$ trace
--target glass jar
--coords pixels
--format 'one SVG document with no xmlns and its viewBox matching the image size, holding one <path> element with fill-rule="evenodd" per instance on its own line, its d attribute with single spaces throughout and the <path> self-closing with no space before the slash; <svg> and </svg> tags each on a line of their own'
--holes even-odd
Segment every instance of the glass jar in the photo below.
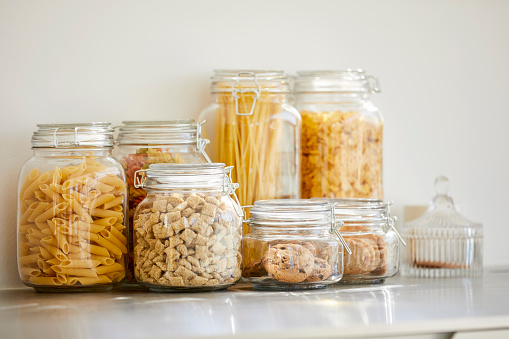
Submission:
<svg viewBox="0 0 509 339">
<path fill-rule="evenodd" d="M 344 271 L 343 278 L 339 283 L 383 283 L 386 278 L 394 276 L 398 272 L 400 259 L 399 244 L 401 238 L 394 226 L 396 218 L 390 216 L 390 204 L 377 199 L 329 199 L 334 206 L 335 218 L 342 221 L 344 225 L 338 228 L 352 252 L 344 255 Z"/>
<path fill-rule="evenodd" d="M 207 134 L 214 141 L 212 155 L 213 161 L 224 163 L 229 166 L 235 166 L 235 171 L 232 175 L 234 181 L 240 184 L 238 195 L 241 205 L 252 205 L 255 200 L 281 198 L 299 198 L 300 162 L 300 136 L 301 120 L 297 110 L 289 105 L 289 88 L 287 76 L 281 71 L 257 71 L 217 70 L 212 78 L 212 86 L 213 104 L 203 111 L 200 118 L 213 122 L 206 130 Z"/>
<path fill-rule="evenodd" d="M 456 211 L 452 198 L 447 195 L 449 183 L 446 177 L 440 176 L 435 181 L 436 195 L 432 200 L 428 209 L 423 215 L 412 221 L 405 224 L 402 232 L 409 245 L 404 252 L 402 270 L 404 276 L 437 278 L 446 277 L 465 277 L 481 275 L 483 270 L 483 229 L 482 224 L 470 221 Z"/>
<path fill-rule="evenodd" d="M 382 179 L 382 153 L 383 119 L 380 112 L 369 99 L 370 94 L 380 92 L 380 86 L 377 79 L 367 75 L 361 70 L 348 70 L 344 71 L 299 71 L 295 83 L 295 105 L 302 117 L 301 160 L 301 198 L 321 197 L 326 198 L 383 198 Z"/>
<path fill-rule="evenodd" d="M 96 122 L 92 123 L 39 124 L 32 138 L 32 147 L 34 154 L 22 167 L 18 187 L 18 267 L 22 282 L 38 291 L 64 291 L 107 290 L 124 279 L 127 249 L 126 208 L 126 188 L 124 172 L 120 163 L 112 156 L 113 140 L 113 130 L 109 123 Z"/>
<path fill-rule="evenodd" d="M 136 188 L 134 184 L 134 175 L 136 171 L 148 168 L 150 164 L 161 163 L 210 163 L 210 159 L 204 149 L 209 144 L 209 140 L 201 138 L 201 127 L 206 121 L 197 124 L 194 120 L 176 120 L 174 121 L 125 121 L 119 129 L 118 140 L 120 159 L 126 173 L 128 190 L 128 201 L 129 209 L 128 213 L 130 234 L 129 241 L 130 251 L 128 261 L 127 282 L 134 282 L 133 261 L 133 244 L 132 233 L 133 218 L 136 207 L 146 197 L 146 191 L 141 188 Z"/>
<path fill-rule="evenodd" d="M 137 282 L 153 291 L 204 291 L 224 289 L 234 284 L 240 279 L 242 258 L 241 251 L 241 234 L 242 212 L 239 204 L 231 198 L 236 197 L 234 192 L 239 185 L 231 182 L 229 175 L 232 168 L 218 162 L 210 164 L 151 164 L 147 170 L 137 171 L 146 173 L 146 179 L 135 186 L 144 188 L 147 192 L 147 196 L 137 207 L 134 218 L 134 271 Z"/>
<path fill-rule="evenodd" d="M 292 199 L 278 199 L 272 200 L 256 201 L 251 210 L 251 216 L 246 222 L 251 226 L 252 232 L 243 236 L 243 280 L 253 284 L 255 289 L 272 290 L 293 290 L 323 288 L 328 285 L 339 281 L 343 275 L 343 248 L 340 243 L 341 237 L 337 231 L 338 225 L 331 219 L 332 211 L 331 206 L 328 202 Z"/>
</svg>

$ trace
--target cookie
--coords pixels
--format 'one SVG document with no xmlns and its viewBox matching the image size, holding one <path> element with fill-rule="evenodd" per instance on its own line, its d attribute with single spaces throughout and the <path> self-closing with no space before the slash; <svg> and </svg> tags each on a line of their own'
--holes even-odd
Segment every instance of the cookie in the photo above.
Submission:
<svg viewBox="0 0 509 339">
<path fill-rule="evenodd" d="M 345 237 L 345 240 L 352 251 L 352 254 L 345 253 L 344 260 L 344 274 L 348 275 L 365 274 L 375 270 L 378 266 L 380 259 L 380 254 L 376 242 L 371 239 L 365 238 L 356 238 Z"/>
<path fill-rule="evenodd" d="M 278 281 L 290 283 L 298 283 L 304 281 L 312 274 L 315 266 L 314 263 L 314 257 L 311 251 L 302 245 L 294 244 L 278 244 L 271 247 L 270 248 L 263 262 L 265 268 L 269 275 Z"/>
<path fill-rule="evenodd" d="M 300 245 L 306 248 L 314 255 L 316 255 L 316 250 L 315 246 L 311 243 L 297 240 L 275 240 L 269 242 L 269 245 L 272 246 L 279 244 L 295 244 Z"/>
<path fill-rule="evenodd" d="M 377 244 L 379 255 L 380 253 L 380 258 L 379 263 L 377 268 L 371 272 L 373 274 L 378 276 L 382 276 L 386 274 L 387 269 L 388 265 L 388 251 L 387 246 L 385 240 L 382 236 L 377 236 Z"/>
<path fill-rule="evenodd" d="M 267 272 L 263 264 L 263 258 L 258 260 L 250 262 L 250 263 L 246 265 L 243 269 L 243 276 L 247 278 L 248 277 L 262 277 L 267 275 Z"/>
<path fill-rule="evenodd" d="M 312 273 L 306 280 L 306 282 L 315 282 L 324 280 L 328 278 L 332 273 L 332 268 L 331 266 L 326 260 L 314 257 L 314 265 L 315 265 L 314 269 Z"/>
</svg>

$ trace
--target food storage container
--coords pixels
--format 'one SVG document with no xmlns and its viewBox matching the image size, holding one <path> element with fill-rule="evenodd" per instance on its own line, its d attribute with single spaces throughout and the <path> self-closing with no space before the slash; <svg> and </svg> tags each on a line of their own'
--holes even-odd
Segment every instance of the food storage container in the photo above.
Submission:
<svg viewBox="0 0 509 339">
<path fill-rule="evenodd" d="M 148 168 L 149 164 L 160 163 L 206 163 L 211 162 L 205 150 L 210 140 L 202 139 L 201 128 L 204 122 L 197 123 L 193 120 L 176 120 L 174 121 L 124 121 L 123 126 L 119 127 L 118 140 L 120 159 L 126 173 L 128 189 L 129 219 L 130 236 L 129 241 L 130 249 L 127 276 L 127 282 L 134 282 L 133 261 L 133 254 L 132 229 L 134 212 L 136 207 L 146 197 L 146 191 L 141 188 L 136 188 L 134 184 L 134 173 L 139 170 Z"/>
<path fill-rule="evenodd" d="M 217 70 L 212 78 L 212 88 L 213 104 L 203 111 L 200 119 L 207 119 L 210 123 L 206 129 L 209 137 L 214 140 L 212 158 L 215 162 L 222 162 L 229 166 L 235 166 L 235 171 L 232 175 L 233 180 L 241 185 L 238 194 L 241 205 L 251 205 L 257 200 L 279 198 L 299 198 L 300 142 L 301 119 L 297 111 L 289 103 L 289 88 L 287 76 L 281 71 Z"/>
<path fill-rule="evenodd" d="M 339 283 L 350 283 L 354 284 L 365 283 L 383 283 L 386 278 L 394 276 L 398 272 L 400 261 L 400 236 L 395 227 L 396 218 L 390 215 L 390 204 L 376 199 L 329 199 L 330 203 L 334 205 L 335 218 L 344 222 L 339 230 L 352 252 L 351 254 L 345 253 L 344 258 L 344 269 L 343 278 Z"/>
<path fill-rule="evenodd" d="M 481 224 L 468 220 L 456 211 L 452 198 L 447 195 L 449 183 L 446 177 L 440 176 L 435 181 L 436 195 L 432 200 L 428 209 L 422 216 L 404 225 L 402 234 L 408 243 L 408 246 L 404 252 L 402 270 L 402 274 L 407 276 L 436 278 L 445 277 L 459 277 L 478 276 L 482 274 L 483 264 L 483 228 Z"/>
<path fill-rule="evenodd" d="M 18 188 L 18 261 L 19 273 L 23 283 L 39 291 L 65 291 L 108 290 L 124 279 L 127 249 L 126 191 L 125 176 L 121 165 L 112 155 L 113 141 L 113 130 L 108 122 L 92 122 L 94 123 L 39 124 L 32 138 L 33 156 L 22 166 Z"/>
<path fill-rule="evenodd" d="M 251 216 L 246 222 L 251 226 L 252 232 L 243 236 L 243 280 L 252 283 L 255 289 L 272 290 L 294 290 L 323 288 L 328 285 L 339 281 L 343 275 L 343 247 L 341 243 L 341 236 L 337 231 L 339 224 L 334 221 L 331 205 L 325 201 L 316 201 L 293 199 L 277 199 L 271 200 L 256 201 L 251 210 Z"/>
<path fill-rule="evenodd" d="M 139 182 L 135 183 L 136 187 L 144 188 L 147 192 L 146 198 L 138 205 L 134 217 L 134 269 L 136 281 L 154 291 L 203 291 L 223 289 L 236 283 L 241 278 L 241 235 L 242 213 L 234 192 L 239 185 L 231 182 L 230 174 L 232 168 L 219 163 L 209 164 L 151 164 L 147 170 L 138 171 Z"/>
<path fill-rule="evenodd" d="M 382 153 L 383 119 L 379 110 L 369 99 L 370 94 L 380 92 L 380 86 L 377 79 L 360 70 L 347 70 L 343 71 L 299 71 L 295 81 L 295 106 L 302 116 L 301 161 L 301 198 L 321 197 L 332 198 L 383 198 L 382 179 Z"/>
</svg>

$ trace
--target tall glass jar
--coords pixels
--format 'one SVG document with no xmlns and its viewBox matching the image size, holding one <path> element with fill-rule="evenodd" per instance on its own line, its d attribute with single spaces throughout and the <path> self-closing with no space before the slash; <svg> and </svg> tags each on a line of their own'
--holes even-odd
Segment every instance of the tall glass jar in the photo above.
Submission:
<svg viewBox="0 0 509 339">
<path fill-rule="evenodd" d="M 300 158 L 300 136 L 301 120 L 297 110 L 289 105 L 289 88 L 287 76 L 281 71 L 217 70 L 213 76 L 211 89 L 214 103 L 203 111 L 200 119 L 206 119 L 213 122 L 206 130 L 211 139 L 214 140 L 212 155 L 214 161 L 224 163 L 229 166 L 235 166 L 235 171 L 232 175 L 233 180 L 241 185 L 238 194 L 241 205 L 252 205 L 255 200 L 281 198 L 299 198 Z"/>
<path fill-rule="evenodd" d="M 204 148 L 209 144 L 209 140 L 202 138 L 201 127 L 204 122 L 197 123 L 193 120 L 176 120 L 174 121 L 125 121 L 119 129 L 118 140 L 120 159 L 126 173 L 128 189 L 129 221 L 130 234 L 129 243 L 130 247 L 127 281 L 134 282 L 133 261 L 133 248 L 132 229 L 134 212 L 139 203 L 146 197 L 146 191 L 142 188 L 136 188 L 134 181 L 135 171 L 147 169 L 150 164 L 161 163 L 208 163 L 210 160 Z"/>
<path fill-rule="evenodd" d="M 113 140 L 113 130 L 109 123 L 95 122 L 93 123 L 39 124 L 32 138 L 32 147 L 34 154 L 22 167 L 18 187 L 18 268 L 23 283 L 39 291 L 64 291 L 107 290 L 124 279 L 127 250 L 126 190 L 125 177 L 121 164 L 112 156 Z"/>
<path fill-rule="evenodd" d="M 255 289 L 272 290 L 293 290 L 322 288 L 340 280 L 343 275 L 343 248 L 340 242 L 341 236 L 337 231 L 338 224 L 333 222 L 331 205 L 325 201 L 317 201 L 293 199 L 278 199 L 272 200 L 257 201 L 251 209 L 251 215 L 247 222 L 251 226 L 252 232 L 243 236 L 243 280 L 253 283 Z"/>
<path fill-rule="evenodd" d="M 382 153 L 383 119 L 380 112 L 369 99 L 370 94 L 380 92 L 380 86 L 377 79 L 367 75 L 361 70 L 348 70 L 344 71 L 302 71 L 298 73 L 295 83 L 295 105 L 302 117 L 301 198 L 319 197 L 334 198 L 383 198 L 382 179 Z"/>
<path fill-rule="evenodd" d="M 146 174 L 146 180 L 141 179 L 137 185 L 147 190 L 147 196 L 137 207 L 134 218 L 134 272 L 138 282 L 154 291 L 204 291 L 224 289 L 236 283 L 241 278 L 241 233 L 242 211 L 234 193 L 239 185 L 231 182 L 230 172 L 232 168 L 219 163 L 209 164 L 151 164 L 148 170 L 138 171 Z"/>
</svg>

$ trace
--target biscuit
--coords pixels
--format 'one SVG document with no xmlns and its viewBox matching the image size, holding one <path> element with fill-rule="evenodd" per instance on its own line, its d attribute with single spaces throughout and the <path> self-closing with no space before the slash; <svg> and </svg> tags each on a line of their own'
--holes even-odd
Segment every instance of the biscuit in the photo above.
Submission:
<svg viewBox="0 0 509 339">
<path fill-rule="evenodd" d="M 266 257 L 263 261 L 264 266 L 269 275 L 275 279 L 282 282 L 295 283 L 301 282 L 307 279 L 312 273 L 314 269 L 314 257 L 310 250 L 301 245 L 293 244 L 280 244 L 270 247 Z"/>
<path fill-rule="evenodd" d="M 322 281 L 328 278 L 332 273 L 332 268 L 331 266 L 326 260 L 314 257 L 314 269 L 312 273 L 305 281 L 308 282 L 313 282 Z"/>
<path fill-rule="evenodd" d="M 384 237 L 380 236 L 377 236 L 377 243 L 378 251 L 380 255 L 380 258 L 379 263 L 377 268 L 370 273 L 376 275 L 381 276 L 385 275 L 387 270 L 388 264 L 388 251 L 386 243 Z"/>
<path fill-rule="evenodd" d="M 267 272 L 263 264 L 263 258 L 260 259 L 255 261 L 253 261 L 246 265 L 243 269 L 243 276 L 246 277 L 262 277 L 267 275 Z"/>
<path fill-rule="evenodd" d="M 345 254 L 344 259 L 344 274 L 347 275 L 366 274 L 376 269 L 380 260 L 380 254 L 376 242 L 371 239 L 365 238 L 359 238 L 343 237 L 352 251 L 352 254 Z"/>
<path fill-rule="evenodd" d="M 274 240 L 269 242 L 269 245 L 272 246 L 279 244 L 295 244 L 300 245 L 306 248 L 314 255 L 316 255 L 316 250 L 315 246 L 311 243 L 297 240 Z"/>
</svg>

